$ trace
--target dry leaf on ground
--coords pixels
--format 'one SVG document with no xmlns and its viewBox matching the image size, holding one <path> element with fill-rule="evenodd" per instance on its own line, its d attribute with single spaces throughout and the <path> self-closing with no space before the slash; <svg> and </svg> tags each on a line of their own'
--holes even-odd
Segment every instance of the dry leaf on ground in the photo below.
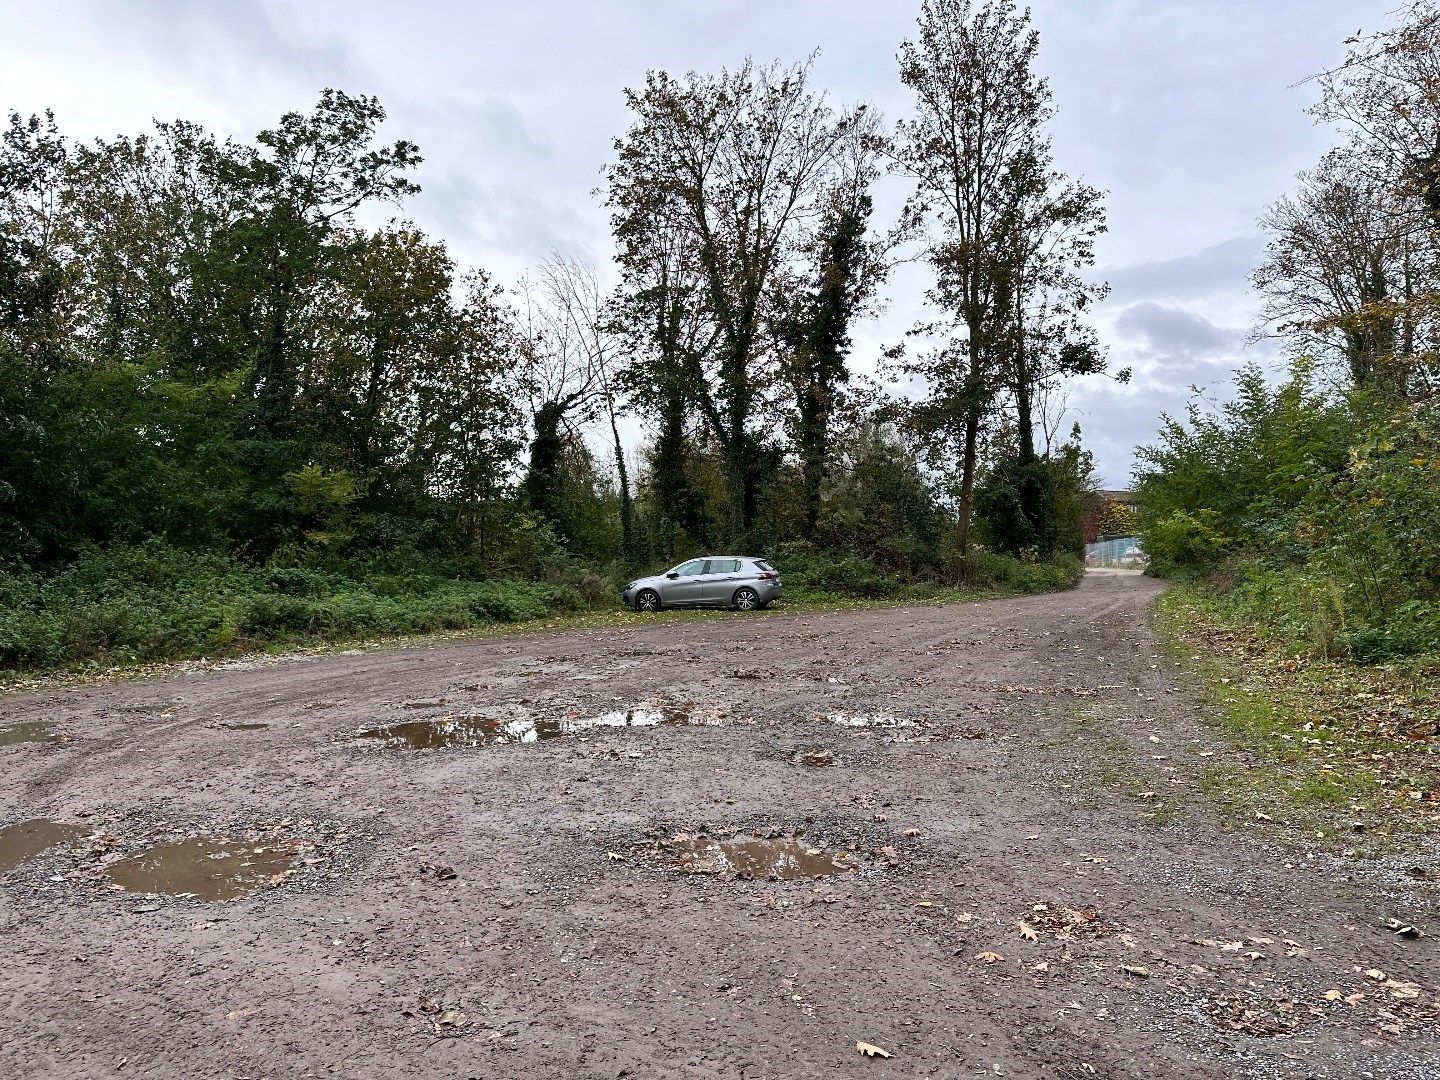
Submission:
<svg viewBox="0 0 1440 1080">
<path fill-rule="evenodd" d="M 857 1051 L 868 1057 L 878 1057 L 889 1058 L 893 1055 L 888 1051 L 876 1045 L 862 1041 L 857 1041 L 856 1046 Z"/>
</svg>

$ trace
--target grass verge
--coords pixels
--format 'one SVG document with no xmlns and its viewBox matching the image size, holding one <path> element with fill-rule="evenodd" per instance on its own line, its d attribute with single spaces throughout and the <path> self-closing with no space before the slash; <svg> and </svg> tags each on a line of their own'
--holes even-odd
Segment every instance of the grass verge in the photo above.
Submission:
<svg viewBox="0 0 1440 1080">
<path fill-rule="evenodd" d="M 1222 731 L 1241 754 L 1207 767 L 1200 782 L 1230 824 L 1252 823 L 1283 827 L 1296 839 L 1352 849 L 1356 854 L 1385 852 L 1440 821 L 1440 667 L 1419 660 L 1400 665 L 1362 666 L 1347 662 L 1312 659 L 1264 636 L 1260 629 L 1234 620 L 1202 585 L 1176 585 L 1159 598 L 1156 623 L 1162 645 L 1179 666 L 1193 674 Z"/>
</svg>

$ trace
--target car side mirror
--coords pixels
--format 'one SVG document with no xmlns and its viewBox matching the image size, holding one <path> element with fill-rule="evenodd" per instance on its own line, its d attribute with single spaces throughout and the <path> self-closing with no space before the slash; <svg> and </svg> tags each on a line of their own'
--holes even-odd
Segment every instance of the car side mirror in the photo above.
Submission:
<svg viewBox="0 0 1440 1080">
<path fill-rule="evenodd" d="M 674 580 L 678 579 L 680 575 L 676 572 L 671 571 L 665 575 L 667 579 Z"/>
</svg>

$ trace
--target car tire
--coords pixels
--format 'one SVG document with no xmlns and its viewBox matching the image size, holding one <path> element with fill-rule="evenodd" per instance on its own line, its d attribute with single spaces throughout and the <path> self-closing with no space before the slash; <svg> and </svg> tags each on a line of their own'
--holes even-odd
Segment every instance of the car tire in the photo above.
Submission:
<svg viewBox="0 0 1440 1080">
<path fill-rule="evenodd" d="M 753 611 L 760 607 L 758 594 L 752 589 L 745 586 L 735 591 L 732 600 L 733 606 L 739 611 Z"/>
<path fill-rule="evenodd" d="M 635 607 L 636 612 L 653 613 L 660 611 L 662 606 L 658 593 L 652 590 L 647 589 L 642 591 L 636 596 Z"/>
</svg>

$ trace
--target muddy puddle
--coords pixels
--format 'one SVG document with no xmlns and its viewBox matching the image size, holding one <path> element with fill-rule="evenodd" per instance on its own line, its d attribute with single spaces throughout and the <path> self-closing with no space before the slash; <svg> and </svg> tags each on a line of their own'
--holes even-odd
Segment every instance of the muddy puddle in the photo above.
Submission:
<svg viewBox="0 0 1440 1080">
<path fill-rule="evenodd" d="M 858 864 L 846 855 L 831 853 L 809 845 L 803 839 L 787 838 L 765 839 L 744 835 L 718 839 L 702 835 L 679 834 L 663 844 L 674 869 L 687 873 L 712 874 L 759 880 L 789 880 L 832 876 L 856 871 Z"/>
<path fill-rule="evenodd" d="M 465 716 L 423 721 L 402 722 L 356 733 L 355 739 L 392 749 L 423 749 L 468 748 L 529 742 L 559 737 L 565 734 L 558 720 L 535 720 L 528 718 L 503 718 L 478 716 Z"/>
<path fill-rule="evenodd" d="M 5 727 L 0 727 L 0 746 L 16 745 L 29 742 L 50 742 L 63 741 L 62 737 L 54 733 L 54 724 L 49 721 L 33 721 L 19 723 Z"/>
<path fill-rule="evenodd" d="M 355 733 L 356 740 L 393 749 L 423 749 L 470 748 L 535 742 L 582 735 L 606 729 L 668 725 L 685 726 L 708 726 L 725 723 L 725 716 L 717 710 L 701 710 L 648 704 L 629 709 L 608 711 L 589 716 L 574 712 L 561 717 L 537 717 L 526 715 L 499 717 L 474 715 L 401 722 Z"/>
<path fill-rule="evenodd" d="M 680 726 L 717 726 L 726 722 L 726 716 L 721 710 L 684 708 L 669 706 L 644 705 L 626 710 L 614 710 L 589 717 L 568 719 L 567 724 L 577 732 L 610 727 L 650 727 L 663 725 Z"/>
<path fill-rule="evenodd" d="M 0 874 L 7 873 L 23 862 L 50 848 L 73 841 L 89 832 L 85 826 L 39 819 L 35 819 L 0 828 Z"/>
<path fill-rule="evenodd" d="M 837 764 L 837 760 L 834 754 L 828 750 L 803 750 L 796 753 L 792 759 L 796 764 L 809 767 L 829 767 Z"/>
<path fill-rule="evenodd" d="M 248 896 L 267 886 L 278 884 L 290 866 L 294 851 L 289 846 L 267 847 L 215 838 L 200 837 L 160 844 L 112 865 L 108 872 L 113 881 L 126 891 L 134 893 L 186 896 L 205 901 L 226 901 Z"/>
<path fill-rule="evenodd" d="M 271 724 L 260 722 L 242 722 L 238 723 L 222 723 L 218 726 L 227 730 L 236 731 L 251 731 L 266 730 L 270 728 Z"/>
<path fill-rule="evenodd" d="M 916 720 L 880 713 L 870 714 L 840 713 L 827 713 L 823 719 L 840 726 L 853 729 L 873 729 L 890 730 L 912 728 L 919 726 Z"/>
</svg>

